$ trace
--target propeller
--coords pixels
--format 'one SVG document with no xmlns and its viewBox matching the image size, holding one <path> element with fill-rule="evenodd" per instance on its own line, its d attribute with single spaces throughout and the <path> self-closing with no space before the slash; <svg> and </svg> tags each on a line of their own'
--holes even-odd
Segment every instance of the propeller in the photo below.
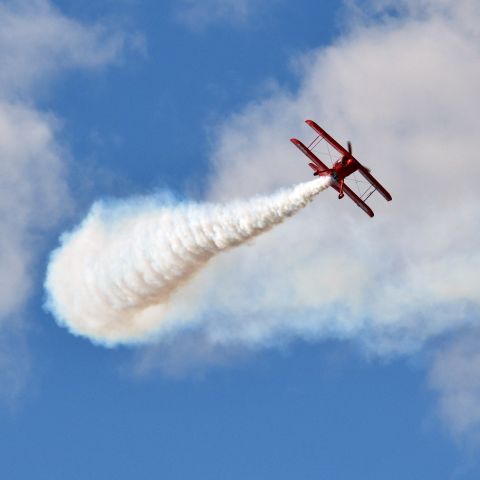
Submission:
<svg viewBox="0 0 480 480">
<path fill-rule="evenodd" d="M 350 141 L 348 141 L 347 144 L 347 149 L 349 153 L 350 156 L 352 156 L 352 145 Z M 368 172 L 372 171 L 371 170 L 370 168 L 364 166 L 365 170 Z M 344 156 L 343 159 L 343 161 L 346 161 L 348 157 L 346 156 Z"/>
<path fill-rule="evenodd" d="M 352 155 L 352 145 L 350 141 L 348 141 L 347 144 L 347 148 L 350 155 Z M 364 167 L 366 171 L 370 173 L 371 169 L 365 166 L 362 167 Z"/>
</svg>

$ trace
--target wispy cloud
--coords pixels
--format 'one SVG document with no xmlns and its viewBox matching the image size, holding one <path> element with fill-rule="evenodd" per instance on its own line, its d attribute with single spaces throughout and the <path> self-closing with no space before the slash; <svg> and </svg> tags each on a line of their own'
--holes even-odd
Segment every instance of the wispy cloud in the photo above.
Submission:
<svg viewBox="0 0 480 480">
<path fill-rule="evenodd" d="M 6 405 L 13 410 L 17 407 L 19 396 L 30 378 L 31 368 L 31 356 L 27 344 L 25 332 L 20 328 L 0 328 L 0 397 Z"/>
<path fill-rule="evenodd" d="M 15 327 L 22 317 L 18 313 L 32 290 L 32 268 L 36 261 L 41 241 L 40 233 L 50 228 L 73 207 L 66 178 L 70 155 L 67 148 L 58 141 L 58 133 L 62 125 L 53 114 L 40 111 L 35 105 L 39 88 L 48 86 L 57 74 L 69 69 L 95 69 L 115 61 L 121 55 L 124 40 L 120 32 L 111 32 L 99 25 L 85 25 L 65 16 L 45 0 L 1 2 L 0 9 L 0 137 L 0 263 L 0 335 L 5 335 L 7 330 Z M 0 368 L 9 368 L 7 357 L 13 352 L 2 349 Z"/>
<path fill-rule="evenodd" d="M 51 115 L 41 113 L 28 105 L 3 101 L 0 105 L 0 156 L 2 160 L 0 164 L 0 227 L 2 231 L 0 257 L 1 268 L 0 273 L 0 319 L 4 322 L 10 321 L 10 316 L 24 301 L 31 288 L 31 276 L 29 270 L 36 251 L 33 234 L 51 226 L 67 211 L 71 204 L 65 178 L 65 160 L 69 157 L 55 141 L 56 121 Z"/>
<path fill-rule="evenodd" d="M 32 88 L 38 89 L 39 82 L 51 80 L 53 75 L 72 68 L 98 68 L 117 60 L 122 51 L 126 35 L 100 24 L 90 25 L 83 24 L 62 14 L 46 0 L 29 1 L 19 0 L 0 4 L 0 62 L 2 66 L 0 74 L 0 90 L 2 97 L 23 93 L 34 95 Z"/>
<path fill-rule="evenodd" d="M 177 20 L 194 30 L 201 30 L 214 24 L 226 24 L 236 26 L 246 25 L 251 19 L 260 14 L 267 8 L 282 0 L 206 0 L 202 1 L 192 0 L 181 0 L 177 3 L 175 12 Z"/>
<path fill-rule="evenodd" d="M 457 438 L 461 438 L 466 435 L 478 442 L 480 433 L 480 334 L 477 328 L 462 333 L 447 345 L 441 348 L 436 352 L 429 377 L 430 386 L 439 394 L 439 412 L 449 429 L 454 433 Z"/>
</svg>

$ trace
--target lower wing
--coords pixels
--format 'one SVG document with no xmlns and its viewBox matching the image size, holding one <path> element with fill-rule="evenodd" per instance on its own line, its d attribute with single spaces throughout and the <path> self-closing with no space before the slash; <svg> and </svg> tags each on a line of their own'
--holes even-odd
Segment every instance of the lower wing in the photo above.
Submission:
<svg viewBox="0 0 480 480">
<path fill-rule="evenodd" d="M 361 166 L 358 170 L 358 172 L 362 174 L 365 179 L 388 201 L 392 201 L 392 197 L 390 194 L 371 174 L 365 167 Z"/>
<path fill-rule="evenodd" d="M 370 207 L 357 195 L 345 184 L 344 184 L 343 188 L 343 192 L 359 207 L 368 215 L 371 217 L 374 217 L 374 213 Z M 340 192 L 340 188 L 338 182 L 334 181 L 331 185 L 338 192 Z"/>
</svg>

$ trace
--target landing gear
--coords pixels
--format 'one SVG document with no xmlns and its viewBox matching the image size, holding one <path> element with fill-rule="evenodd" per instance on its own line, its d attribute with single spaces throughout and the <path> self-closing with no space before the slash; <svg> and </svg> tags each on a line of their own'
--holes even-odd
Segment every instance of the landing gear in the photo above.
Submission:
<svg viewBox="0 0 480 480">
<path fill-rule="evenodd" d="M 342 199 L 344 196 L 343 187 L 344 189 L 344 179 L 343 179 L 339 181 L 340 187 L 338 198 L 338 199 Z"/>
</svg>

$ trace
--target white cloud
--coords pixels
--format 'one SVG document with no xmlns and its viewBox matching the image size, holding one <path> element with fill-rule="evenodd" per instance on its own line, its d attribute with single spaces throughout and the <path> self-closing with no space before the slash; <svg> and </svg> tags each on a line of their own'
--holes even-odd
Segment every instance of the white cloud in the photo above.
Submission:
<svg viewBox="0 0 480 480">
<path fill-rule="evenodd" d="M 73 207 L 66 178 L 69 158 L 69 152 L 58 140 L 59 121 L 53 114 L 42 112 L 34 105 L 40 86 L 44 87 L 57 74 L 67 69 L 80 68 L 97 68 L 116 60 L 121 52 L 124 40 L 121 34 L 109 32 L 99 25 L 85 25 L 63 15 L 46 0 L 22 1 L 3 2 L 0 6 L 0 115 L 0 254 L 0 336 L 4 337 L 17 328 L 21 318 L 20 311 L 32 289 L 32 270 L 41 246 L 41 233 L 50 228 Z M 11 349 L 2 348 L 0 356 L 0 370 L 10 368 Z"/>
<path fill-rule="evenodd" d="M 55 141 L 55 119 L 49 115 L 45 115 L 25 105 L 2 102 L 0 106 L 0 191 L 0 226 L 2 233 L 0 255 L 0 262 L 2 266 L 0 273 L 0 321 L 6 322 L 10 320 L 10 316 L 24 301 L 31 287 L 31 276 L 29 270 L 36 251 L 34 233 L 52 226 L 59 217 L 68 210 L 70 203 L 67 184 L 64 177 L 66 154 Z"/>
<path fill-rule="evenodd" d="M 196 31 L 217 23 L 226 23 L 232 25 L 245 25 L 254 15 L 258 15 L 266 7 L 273 2 L 277 2 L 280 0 L 205 0 L 201 1 L 195 0 L 180 0 L 177 6 L 176 15 L 178 20 Z"/>
<path fill-rule="evenodd" d="M 203 310 L 203 320 L 194 324 L 212 345 L 268 345 L 298 336 L 304 338 L 356 338 L 376 354 L 408 353 L 421 347 L 428 339 L 479 323 L 480 257 L 477 246 L 480 223 L 478 178 L 480 171 L 478 156 L 480 58 L 478 2 L 472 0 L 435 2 L 429 0 L 418 2 L 403 1 L 397 15 L 377 15 L 398 2 L 373 2 L 378 20 L 356 25 L 331 47 L 310 52 L 297 65 L 301 85 L 296 92 L 279 91 L 269 98 L 254 102 L 222 124 L 213 156 L 214 170 L 209 199 L 228 199 L 262 193 L 308 178 L 309 172 L 305 158 L 287 142 L 291 136 L 308 137 L 312 133 L 302 123 L 305 118 L 314 118 L 341 141 L 352 140 L 354 151 L 394 195 L 389 205 L 382 198 L 372 201 L 376 216 L 372 221 L 352 203 L 327 193 L 298 217 L 256 241 L 256 248 L 241 248 L 220 258 L 179 296 L 179 303 L 188 304 L 194 318 Z"/>
<path fill-rule="evenodd" d="M 125 40 L 124 36 L 101 25 L 85 25 L 63 15 L 46 0 L 21 0 L 6 2 L 0 5 L 0 63 L 2 67 L 0 74 L 0 91 L 2 96 L 28 92 L 33 94 L 32 89 L 38 90 L 38 83 L 51 79 L 51 75 L 70 68 L 98 68 L 117 59 L 122 50 Z"/>
<path fill-rule="evenodd" d="M 477 320 L 463 307 L 480 299 L 479 258 L 475 243 L 479 224 L 477 177 L 480 165 L 476 160 L 479 98 L 476 93 L 480 79 L 480 51 L 461 24 L 425 10 L 420 16 L 391 20 L 379 25 L 360 28 L 331 47 L 310 53 L 303 67 L 301 84 L 297 93 L 284 92 L 254 104 L 229 119 L 221 131 L 213 157 L 216 173 L 212 180 L 210 199 L 224 199 L 263 192 L 307 178 L 306 160 L 288 143 L 289 136 L 309 136 L 308 128 L 302 126 L 304 118 L 313 117 L 340 140 L 352 139 L 355 151 L 392 193 L 395 200 L 388 205 L 381 199 L 373 203 L 378 216 L 372 221 L 347 200 L 338 203 L 333 193 L 327 201 L 324 196 L 304 214 L 258 242 L 255 250 L 242 249 L 219 261 L 211 283 L 222 285 L 222 294 L 212 293 L 211 301 L 230 314 L 239 310 L 255 319 L 227 323 L 225 335 L 256 336 L 261 340 L 281 329 L 307 331 L 314 335 L 332 334 L 349 336 L 359 332 L 379 351 L 415 348 L 431 336 Z M 280 313 L 278 321 L 257 322 L 258 315 L 271 314 L 271 308 L 292 312 L 296 319 L 292 326 Z M 218 338 L 222 325 L 219 321 L 214 334 Z M 229 275 L 235 263 L 237 276 Z M 253 292 L 255 301 L 242 292 Z M 331 312 L 339 312 L 333 322 Z M 258 273 L 258 258 L 263 260 Z"/>
</svg>

